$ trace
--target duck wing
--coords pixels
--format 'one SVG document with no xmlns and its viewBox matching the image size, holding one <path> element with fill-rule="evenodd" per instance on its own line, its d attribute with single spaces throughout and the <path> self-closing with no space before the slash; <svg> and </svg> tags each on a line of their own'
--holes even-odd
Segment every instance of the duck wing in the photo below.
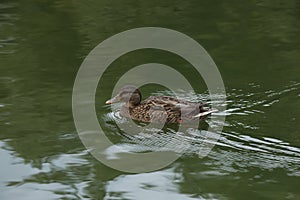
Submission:
<svg viewBox="0 0 300 200">
<path fill-rule="evenodd" d="M 177 99 L 173 97 L 167 96 L 150 96 L 146 101 L 151 104 L 152 104 L 154 109 L 161 110 L 169 111 L 173 113 L 179 113 L 175 115 L 183 116 L 188 116 L 194 118 L 205 117 L 215 112 L 219 111 L 215 109 L 208 110 L 203 108 L 204 105 L 207 105 L 207 103 L 199 102 L 193 102 Z"/>
<path fill-rule="evenodd" d="M 176 123 L 180 118 L 181 114 L 180 107 L 176 106 L 179 102 L 178 100 L 172 97 L 164 96 L 150 96 L 150 97 L 141 102 L 140 106 L 143 107 L 147 107 L 147 111 L 148 113 L 151 117 L 151 121 L 156 122 L 160 122 L 165 121 L 168 123 Z"/>
<path fill-rule="evenodd" d="M 191 109 L 195 109 L 195 106 L 199 105 L 197 103 L 189 102 L 177 99 L 172 97 L 166 96 L 150 96 L 150 97 L 143 101 L 141 104 L 147 104 L 152 106 L 152 109 L 156 109 L 160 110 L 162 109 L 166 110 L 170 110 L 177 111 L 175 110 L 185 109 L 189 110 Z"/>
<path fill-rule="evenodd" d="M 198 103 L 181 100 L 177 99 L 173 97 L 165 96 L 151 96 L 145 100 L 140 104 L 142 105 L 146 105 L 149 109 L 148 111 L 151 116 L 152 121 L 164 121 L 165 117 L 166 118 L 168 123 L 175 123 L 183 117 L 184 118 L 192 118 L 202 112 L 203 112 L 207 111 L 201 107 L 205 104 L 201 103 Z"/>
</svg>

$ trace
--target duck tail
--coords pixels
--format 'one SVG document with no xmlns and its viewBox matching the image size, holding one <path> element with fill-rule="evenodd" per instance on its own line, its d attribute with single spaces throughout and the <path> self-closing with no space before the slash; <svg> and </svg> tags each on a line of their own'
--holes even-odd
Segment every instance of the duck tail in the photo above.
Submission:
<svg viewBox="0 0 300 200">
<path fill-rule="evenodd" d="M 203 112 L 198 113 L 197 115 L 193 116 L 195 118 L 207 116 L 213 113 L 218 112 L 218 110 L 216 109 L 210 109 L 212 110 L 207 110 Z"/>
</svg>

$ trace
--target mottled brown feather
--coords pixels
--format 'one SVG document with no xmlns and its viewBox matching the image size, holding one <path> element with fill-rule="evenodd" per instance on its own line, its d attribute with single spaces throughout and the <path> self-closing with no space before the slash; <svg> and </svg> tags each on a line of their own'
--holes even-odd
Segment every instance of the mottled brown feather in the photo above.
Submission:
<svg viewBox="0 0 300 200">
<path fill-rule="evenodd" d="M 114 103 L 120 101 L 126 103 L 122 106 L 120 114 L 123 116 L 131 118 L 135 120 L 144 122 L 167 123 L 180 123 L 183 121 L 189 121 L 202 120 L 210 114 L 215 111 L 212 110 L 208 111 L 203 108 L 204 103 L 199 103 L 186 101 L 177 99 L 173 97 L 167 96 L 151 96 L 143 101 L 141 101 L 141 94 L 139 90 L 134 86 L 124 86 L 121 90 L 116 97 L 115 97 L 105 102 L 108 103 Z M 200 117 L 199 113 L 204 113 Z"/>
<path fill-rule="evenodd" d="M 129 117 L 135 120 L 145 122 L 150 122 L 161 123 L 165 121 L 165 123 L 177 123 L 183 120 L 200 120 L 193 117 L 200 112 L 207 111 L 202 108 L 203 104 L 202 103 L 198 103 L 181 100 L 172 97 L 166 96 L 150 96 L 150 97 L 141 102 L 136 106 L 131 106 L 128 104 L 123 105 L 121 109 L 121 116 Z"/>
</svg>

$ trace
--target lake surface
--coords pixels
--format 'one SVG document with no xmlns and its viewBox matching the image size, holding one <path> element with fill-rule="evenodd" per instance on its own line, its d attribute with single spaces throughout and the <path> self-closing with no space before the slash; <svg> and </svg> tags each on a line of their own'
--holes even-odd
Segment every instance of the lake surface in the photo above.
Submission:
<svg viewBox="0 0 300 200">
<path fill-rule="evenodd" d="M 300 125 L 299 121 L 300 111 L 300 4 L 297 0 L 281 1 L 252 0 L 248 1 L 177 1 L 81 1 L 31 1 L 1 0 L 0 5 L 0 184 L 0 199 L 164 199 L 300 199 Z M 226 115 L 223 131 L 217 143 L 206 158 L 199 158 L 197 153 L 202 132 L 195 130 L 182 136 L 184 140 L 194 141 L 188 151 L 177 160 L 166 167 L 153 172 L 136 174 L 126 173 L 109 168 L 89 154 L 79 138 L 74 123 L 72 113 L 72 90 L 77 71 L 84 59 L 93 48 L 110 36 L 129 29 L 148 26 L 174 29 L 192 37 L 204 47 L 216 63 L 222 76 L 226 88 L 227 98 L 226 103 L 227 109 L 220 114 Z M 202 80 L 195 76 L 191 67 L 186 61 L 166 52 L 154 50 L 142 50 L 126 54 L 114 62 L 105 73 L 100 90 L 96 95 L 96 104 L 97 116 L 101 124 L 109 130 L 109 138 L 129 152 L 157 151 L 157 140 L 147 139 L 137 140 L 124 136 L 114 125 L 114 120 L 122 120 L 116 112 L 103 104 L 110 97 L 113 86 L 121 75 L 132 67 L 140 64 L 154 62 L 168 65 L 180 70 L 190 81 L 199 82 L 194 93 L 181 91 L 182 98 L 189 100 L 209 100 L 206 86 Z M 144 97 L 155 94 L 168 94 L 169 90 L 157 85 L 150 85 L 141 89 Z M 170 127 L 159 141 L 168 143 L 168 136 L 176 134 Z M 211 118 L 204 126 L 210 126 Z"/>
</svg>

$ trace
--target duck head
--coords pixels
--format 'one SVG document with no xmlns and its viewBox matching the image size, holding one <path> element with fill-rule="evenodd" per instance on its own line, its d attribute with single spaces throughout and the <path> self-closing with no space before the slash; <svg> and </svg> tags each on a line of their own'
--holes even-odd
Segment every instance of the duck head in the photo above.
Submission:
<svg viewBox="0 0 300 200">
<path fill-rule="evenodd" d="M 116 96 L 111 99 L 106 101 L 106 104 L 112 104 L 118 102 L 124 102 L 130 106 L 130 107 L 135 106 L 137 106 L 141 101 L 141 94 L 137 87 L 133 86 L 124 86 L 119 92 Z"/>
</svg>

